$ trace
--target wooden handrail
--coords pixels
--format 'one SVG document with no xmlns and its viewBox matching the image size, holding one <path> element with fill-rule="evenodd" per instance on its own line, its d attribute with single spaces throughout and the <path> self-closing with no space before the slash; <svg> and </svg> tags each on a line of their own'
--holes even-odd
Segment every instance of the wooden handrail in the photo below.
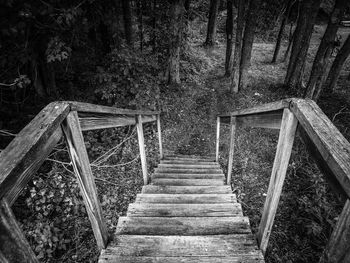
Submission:
<svg viewBox="0 0 350 263">
<path fill-rule="evenodd" d="M 258 233 L 258 239 L 261 250 L 265 253 L 282 188 L 284 179 L 287 169 L 295 132 L 298 123 L 301 137 L 306 145 L 309 152 L 315 159 L 316 163 L 334 188 L 340 193 L 344 193 L 347 199 L 347 203 L 343 210 L 323 256 L 322 262 L 341 262 L 341 258 L 346 258 L 350 257 L 349 243 L 346 237 L 350 236 L 350 228 L 348 224 L 350 216 L 350 144 L 317 105 L 314 101 L 310 100 L 291 98 L 250 108 L 218 115 L 218 123 L 231 124 L 230 153 L 229 155 L 228 166 L 227 182 L 230 182 L 230 174 L 233 156 L 235 134 L 232 130 L 232 118 L 235 118 L 236 126 L 242 126 L 257 127 L 275 129 L 280 129 L 279 139 L 268 192 Z M 220 138 L 217 138 L 217 149 L 219 149 L 218 143 Z M 221 134 L 218 130 L 216 134 Z M 220 129 L 219 125 L 216 129 Z"/>
<path fill-rule="evenodd" d="M 46 106 L 13 140 L 0 154 L 0 228 L 1 232 L 0 239 L 0 259 L 10 262 L 14 255 L 20 255 L 19 261 L 37 262 L 31 249 L 20 230 L 10 207 L 14 202 L 19 194 L 41 165 L 64 134 L 70 156 L 93 230 L 99 248 L 105 248 L 108 240 L 107 228 L 102 217 L 102 213 L 83 138 L 82 131 L 131 125 L 137 126 L 142 168 L 145 184 L 149 182 L 148 178 L 142 124 L 144 123 L 157 121 L 157 126 L 159 137 L 160 156 L 162 157 L 162 152 L 160 122 L 160 111 L 129 110 L 78 102 L 53 102 Z"/>
</svg>

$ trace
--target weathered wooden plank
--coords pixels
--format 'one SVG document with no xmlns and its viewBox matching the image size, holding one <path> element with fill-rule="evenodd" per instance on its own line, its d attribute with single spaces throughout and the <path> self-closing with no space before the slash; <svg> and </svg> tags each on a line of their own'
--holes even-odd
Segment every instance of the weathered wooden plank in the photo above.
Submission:
<svg viewBox="0 0 350 263">
<path fill-rule="evenodd" d="M 27 168 L 25 169 L 15 185 L 9 190 L 5 196 L 5 198 L 11 207 L 21 192 L 24 187 L 28 182 L 34 173 L 40 168 L 42 164 L 51 152 L 52 150 L 62 137 L 62 132 L 60 128 L 57 128 L 54 132 L 47 140 L 46 142 L 42 144 L 40 152 L 34 152 L 31 158 L 32 162 L 28 164 Z"/>
<path fill-rule="evenodd" d="M 267 103 L 253 107 L 246 109 L 239 110 L 227 113 L 219 114 L 218 116 L 222 117 L 235 116 L 250 115 L 248 114 L 262 113 L 274 111 L 282 109 L 287 108 L 289 107 L 290 103 L 293 99 L 285 99 L 283 100 L 277 101 L 275 102 Z"/>
<path fill-rule="evenodd" d="M 162 143 L 161 127 L 160 118 L 160 114 L 158 114 L 157 117 L 157 129 L 158 135 L 159 151 L 160 159 L 162 160 L 164 157 Z"/>
<path fill-rule="evenodd" d="M 143 186 L 142 191 L 142 193 L 159 194 L 231 194 L 232 192 L 231 187 L 229 186 L 164 186 L 146 185 L 148 186 Z"/>
<path fill-rule="evenodd" d="M 129 116 L 125 115 L 121 116 L 108 115 L 89 113 L 79 113 L 79 120 L 82 131 L 84 131 L 102 129 L 120 127 L 132 125 L 136 125 L 136 121 L 134 116 Z M 154 116 L 142 116 L 142 123 L 145 123 L 152 122 L 156 121 L 156 117 Z"/>
<path fill-rule="evenodd" d="M 119 217 L 116 231 L 116 235 L 130 234 L 131 235 L 179 235 L 183 236 L 194 235 L 217 235 L 240 234 L 250 234 L 251 232 L 248 217 L 193 217 L 189 218 L 185 217 L 173 217 L 169 218 L 161 217 Z"/>
<path fill-rule="evenodd" d="M 127 235 L 122 235 L 116 236 L 113 242 L 109 248 L 105 250 L 105 253 L 112 254 L 116 256 L 143 256 L 162 257 L 209 256 L 213 257 L 228 256 L 259 255 L 260 253 L 256 247 L 256 242 L 254 236 L 249 234 L 240 234 L 236 235 L 227 235 L 205 236 L 161 236 Z"/>
<path fill-rule="evenodd" d="M 288 165 L 291 154 L 293 144 L 298 121 L 292 112 L 287 108 L 284 111 L 282 120 L 281 129 L 279 135 L 278 144 L 269 185 L 268 190 L 267 196 L 265 201 L 263 213 L 261 219 L 257 236 L 260 249 L 265 253 L 267 246 L 273 223 L 277 209 Z"/>
<path fill-rule="evenodd" d="M 192 173 L 211 174 L 221 174 L 223 173 L 221 169 L 217 168 L 213 169 L 200 169 L 192 168 L 188 169 L 184 168 L 165 168 L 159 167 L 161 168 L 155 168 L 155 173 Z"/>
<path fill-rule="evenodd" d="M 230 146 L 229 151 L 228 164 L 226 181 L 227 185 L 231 185 L 231 178 L 233 163 L 234 149 L 235 143 L 236 121 L 236 117 L 231 116 L 230 127 Z"/>
<path fill-rule="evenodd" d="M 210 165 L 214 165 L 219 164 L 213 161 L 205 162 L 207 161 L 195 162 L 191 161 L 193 160 L 168 160 L 164 159 L 160 161 L 160 164 L 186 164 L 184 165 L 189 164 L 197 164 Z"/>
<path fill-rule="evenodd" d="M 152 185 L 164 185 L 183 186 L 203 186 L 207 185 L 209 186 L 220 185 L 224 185 L 224 180 L 212 179 L 176 179 L 158 178 L 154 178 L 152 181 Z"/>
<path fill-rule="evenodd" d="M 38 167 L 38 165 L 33 165 L 37 158 L 41 158 L 39 153 L 47 153 L 42 149 L 47 146 L 47 141 L 57 129 L 62 121 L 67 115 L 70 109 L 69 104 L 65 103 L 50 103 L 24 128 L 0 154 L 0 198 L 4 197 L 12 188 L 16 188 L 16 192 L 20 191 L 25 185 Z M 14 200 L 11 197 L 11 202 Z"/>
<path fill-rule="evenodd" d="M 320 260 L 320 263 L 346 263 L 350 262 L 350 203 L 349 198 L 346 202 L 342 212 L 339 218 L 335 228 L 331 236 L 328 244 Z"/>
<path fill-rule="evenodd" d="M 263 263 L 264 261 L 263 257 L 259 254 L 255 255 L 242 255 L 238 256 L 218 257 L 195 257 L 191 256 L 181 257 L 151 257 L 137 256 L 133 257 L 123 256 L 116 256 L 109 252 L 111 251 L 102 251 L 100 258 L 98 262 L 101 263 L 119 262 L 128 263 Z"/>
<path fill-rule="evenodd" d="M 185 174 L 167 173 L 156 173 L 152 175 L 152 178 L 158 178 L 177 179 L 220 179 L 224 180 L 225 178 L 223 174 Z"/>
<path fill-rule="evenodd" d="M 220 136 L 220 117 L 217 117 L 217 122 L 216 137 L 216 150 L 215 161 L 218 162 L 219 160 L 219 152 Z"/>
<path fill-rule="evenodd" d="M 138 115 L 156 115 L 160 113 L 159 111 L 139 110 L 132 110 L 113 107 L 99 105 L 81 102 L 72 101 L 68 101 L 66 102 L 70 104 L 72 112 L 73 111 L 83 112 L 98 113 L 104 114 L 123 115 L 133 115 L 131 116 Z"/>
<path fill-rule="evenodd" d="M 173 163 L 167 164 L 161 163 L 157 166 L 160 168 L 172 168 L 189 169 L 193 168 L 198 169 L 220 169 L 220 168 L 219 164 L 215 163 L 209 164 L 201 164 L 203 163 L 198 164 L 194 164 L 190 163 L 186 164 L 179 164 Z"/>
<path fill-rule="evenodd" d="M 142 119 L 141 115 L 137 115 L 136 119 L 136 123 L 138 139 L 139 148 L 140 154 L 140 158 L 141 162 L 142 170 L 144 185 L 147 185 L 149 182 L 149 178 L 148 174 L 146 157 L 145 146 L 143 128 L 142 123 Z"/>
<path fill-rule="evenodd" d="M 195 163 L 200 162 L 198 163 L 205 162 L 215 162 L 215 157 L 211 158 L 212 157 L 195 157 L 173 156 L 165 156 L 164 160 L 179 161 L 191 162 Z"/>
<path fill-rule="evenodd" d="M 291 104 L 291 109 L 308 135 L 311 140 L 317 148 L 320 154 L 343 188 L 349 199 L 350 195 L 350 144 L 339 131 L 326 116 L 313 100 L 308 100 L 294 99 Z"/>
<path fill-rule="evenodd" d="M 39 262 L 36 257 L 24 235 L 21 230 L 9 205 L 3 198 L 0 202 L 0 246 L 1 262 L 22 263 L 31 262 L 29 263 Z"/>
<path fill-rule="evenodd" d="M 69 153 L 81 192 L 92 227 L 98 246 L 101 249 L 107 247 L 108 235 L 106 226 L 102 216 L 101 206 L 98 199 L 97 192 L 87 153 L 79 123 L 77 112 L 71 111 L 62 123 L 62 128 L 66 141 Z"/>
<path fill-rule="evenodd" d="M 143 203 L 133 203 L 130 204 L 127 212 L 127 216 L 138 217 L 212 217 L 243 216 L 241 206 L 239 203 L 207 204 L 165 204 Z"/>
<path fill-rule="evenodd" d="M 192 204 L 205 203 L 232 203 L 237 202 L 236 195 L 234 194 L 138 194 L 135 202 L 140 203 L 144 202 L 145 203 L 170 203 L 177 204 L 175 203 L 189 204 L 194 203 Z"/>
</svg>

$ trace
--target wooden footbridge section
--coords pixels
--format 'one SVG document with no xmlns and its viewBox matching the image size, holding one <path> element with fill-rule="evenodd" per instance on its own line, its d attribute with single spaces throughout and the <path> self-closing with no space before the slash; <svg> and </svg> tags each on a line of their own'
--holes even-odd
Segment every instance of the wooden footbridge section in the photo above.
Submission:
<svg viewBox="0 0 350 263">
<path fill-rule="evenodd" d="M 334 190 L 346 200 L 345 204 L 319 263 L 341 263 L 350 262 L 350 144 L 313 101 L 300 99 L 287 99 L 251 108 L 217 115 L 217 128 L 215 157 L 181 156 L 164 156 L 162 146 L 160 112 L 122 109 L 76 102 L 55 102 L 48 105 L 28 124 L 0 154 L 0 262 L 39 262 L 24 235 L 12 211 L 11 206 L 59 141 L 64 137 L 98 247 L 101 251 L 99 262 L 171 263 L 176 262 L 238 262 L 242 263 L 263 262 L 286 174 L 294 140 L 296 133 L 302 139 L 314 160 Z M 136 201 L 129 206 L 126 216 L 119 218 L 117 229 L 112 236 L 108 234 L 83 138 L 83 131 L 119 127 L 129 125 L 136 125 L 144 185 L 141 193 L 137 195 Z M 233 160 L 235 144 L 235 135 L 241 126 L 272 129 L 279 129 L 279 137 L 268 190 L 257 235 L 251 233 L 248 218 L 243 216 L 242 209 L 231 189 Z M 157 127 L 159 143 L 160 163 L 150 178 L 146 158 L 143 124 L 155 122 Z M 221 125 L 228 125 L 230 129 L 229 154 L 227 158 L 227 174 L 224 175 L 218 163 L 219 157 L 220 129 Z"/>
</svg>

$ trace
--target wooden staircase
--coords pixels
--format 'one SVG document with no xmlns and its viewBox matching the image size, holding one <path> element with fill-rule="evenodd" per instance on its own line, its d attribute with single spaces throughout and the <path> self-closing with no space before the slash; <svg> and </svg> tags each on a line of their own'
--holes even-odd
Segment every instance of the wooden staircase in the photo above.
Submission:
<svg viewBox="0 0 350 263">
<path fill-rule="evenodd" d="M 129 205 L 126 217 L 120 217 L 114 239 L 101 253 L 99 263 L 116 262 L 136 263 L 151 262 L 163 262 L 167 263 L 178 262 L 226 262 L 235 263 L 264 262 L 263 256 L 251 231 L 248 218 L 243 216 L 241 205 L 237 201 L 229 186 L 224 183 L 225 177 L 218 163 L 211 157 L 179 156 L 173 155 L 165 158 L 155 170 L 149 185 L 143 186 L 142 193 L 138 194 L 135 202 Z"/>
</svg>

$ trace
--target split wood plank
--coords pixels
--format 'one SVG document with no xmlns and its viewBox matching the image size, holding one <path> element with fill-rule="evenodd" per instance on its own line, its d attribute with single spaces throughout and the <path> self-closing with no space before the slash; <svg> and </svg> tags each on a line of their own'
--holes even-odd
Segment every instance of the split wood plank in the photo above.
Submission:
<svg viewBox="0 0 350 263">
<path fill-rule="evenodd" d="M 164 186 L 146 185 L 148 186 L 143 186 L 142 191 L 142 193 L 153 194 L 231 194 L 232 192 L 231 187 L 229 186 Z"/>
<path fill-rule="evenodd" d="M 138 143 L 139 147 L 140 155 L 142 170 L 144 185 L 146 185 L 150 182 L 149 181 L 147 166 L 146 155 L 145 146 L 144 135 L 143 130 L 142 119 L 141 115 L 137 115 L 136 118 L 136 123 L 138 139 Z"/>
<path fill-rule="evenodd" d="M 220 118 L 218 115 L 217 120 L 216 135 L 216 150 L 215 161 L 218 162 L 219 160 L 219 152 L 220 136 Z"/>
<path fill-rule="evenodd" d="M 106 226 L 102 216 L 101 206 L 98 199 L 96 187 L 91 169 L 90 164 L 84 142 L 82 132 L 80 128 L 77 112 L 73 111 L 68 114 L 68 115 L 62 124 L 62 128 L 68 148 L 69 153 L 73 166 L 74 170 L 86 208 L 98 246 L 101 249 L 107 247 L 108 235 Z"/>
<path fill-rule="evenodd" d="M 161 161 L 164 157 L 162 143 L 161 126 L 160 118 L 160 114 L 158 114 L 157 117 L 157 129 L 158 135 L 159 151 L 160 159 Z"/>
<path fill-rule="evenodd" d="M 192 164 L 196 163 L 194 164 L 207 165 L 216 165 L 219 164 L 213 161 L 207 161 L 209 162 L 203 161 L 199 162 L 195 162 L 191 160 L 168 160 L 164 159 L 160 161 L 160 164 L 184 164 L 184 165 L 188 164 Z"/>
<path fill-rule="evenodd" d="M 174 179 L 160 178 L 156 178 L 152 180 L 152 185 L 164 185 L 183 186 L 203 186 L 207 185 L 209 186 L 220 185 L 224 185 L 224 180 L 212 179 Z"/>
<path fill-rule="evenodd" d="M 177 179 L 220 179 L 224 180 L 225 178 L 223 174 L 184 174 L 166 173 L 154 173 L 152 176 L 153 179 L 158 178 Z"/>
<path fill-rule="evenodd" d="M 222 170 L 218 168 L 205 169 L 195 168 L 187 168 L 189 169 L 183 168 L 155 168 L 155 173 L 193 173 L 212 174 L 222 174 Z"/>
<path fill-rule="evenodd" d="M 229 149 L 228 164 L 226 181 L 227 185 L 231 185 L 231 177 L 233 165 L 233 162 L 234 150 L 236 135 L 235 136 L 236 130 L 236 117 L 231 116 L 230 127 L 230 144 Z"/>
<path fill-rule="evenodd" d="M 192 168 L 199 169 L 218 169 L 220 168 L 219 164 L 215 163 L 211 164 L 173 164 L 165 164 L 161 163 L 157 166 L 160 168 L 168 168 L 173 169 L 171 168 L 189 169 L 194 169 Z"/>
<path fill-rule="evenodd" d="M 137 194 L 135 202 L 140 203 L 171 203 L 175 204 L 180 203 L 184 204 L 215 203 L 232 203 L 237 202 L 236 195 L 232 194 Z"/>
</svg>

